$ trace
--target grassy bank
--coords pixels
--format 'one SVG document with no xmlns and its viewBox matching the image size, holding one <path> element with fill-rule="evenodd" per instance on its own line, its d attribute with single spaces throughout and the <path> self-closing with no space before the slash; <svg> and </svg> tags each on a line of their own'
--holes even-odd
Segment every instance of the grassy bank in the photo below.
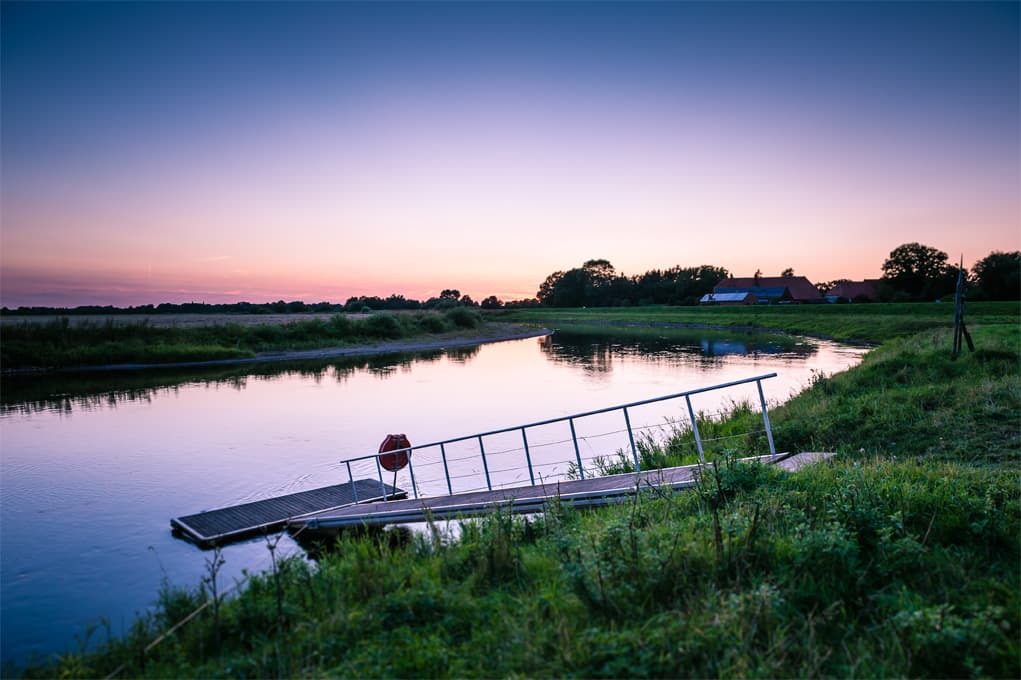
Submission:
<svg viewBox="0 0 1021 680">
<path fill-rule="evenodd" d="M 468 360 L 480 350 L 478 345 L 437 350 L 367 354 L 323 360 L 283 361 L 130 371 L 86 371 L 18 374 L 0 376 L 0 415 L 10 412 L 31 413 L 35 411 L 86 409 L 119 402 L 152 399 L 156 394 L 172 392 L 179 385 L 190 383 L 239 386 L 250 382 L 283 375 L 300 375 L 323 379 L 328 377 L 339 380 L 359 371 L 385 371 L 422 362 L 438 361 L 445 357 L 461 360 Z"/>
<path fill-rule="evenodd" d="M 456 308 L 443 313 L 381 313 L 354 319 L 340 313 L 326 320 L 317 319 L 278 324 L 250 325 L 235 323 L 182 327 L 160 327 L 144 322 L 123 324 L 110 320 L 104 323 L 70 323 L 66 317 L 46 323 L 4 324 L 0 330 L 0 364 L 5 370 L 32 368 L 63 368 L 128 363 L 152 364 L 252 357 L 260 352 L 314 349 L 438 334 L 474 329 L 482 323 L 481 314 L 465 308 Z"/>
<path fill-rule="evenodd" d="M 772 412 L 779 449 L 838 451 L 839 457 L 790 475 L 767 467 L 734 464 L 731 455 L 762 445 L 754 436 L 715 452 L 716 462 L 697 491 L 668 496 L 642 495 L 632 503 L 585 513 L 557 506 L 544 516 L 527 519 L 500 514 L 464 528 L 460 541 L 445 540 L 439 533 L 349 537 L 317 564 L 286 559 L 143 654 L 150 641 L 211 597 L 208 587 L 163 590 L 154 612 L 136 621 L 131 632 L 94 653 L 74 654 L 26 670 L 26 676 L 103 676 L 119 668 L 119 677 L 428 676 L 746 677 L 837 676 L 1019 677 L 1021 673 L 1021 440 L 1021 331 L 1015 321 L 974 326 L 978 352 L 950 360 L 948 331 L 932 330 L 882 344 L 855 370 L 815 381 L 804 393 Z M 691 444 L 680 431 L 672 441 L 648 444 L 650 461 L 668 465 Z M 738 409 L 729 420 L 710 426 L 745 432 L 751 414 Z"/>
<path fill-rule="evenodd" d="M 565 327 L 574 324 L 627 324 L 632 323 L 703 327 L 752 328 L 813 336 L 823 336 L 839 340 L 877 343 L 912 335 L 923 331 L 946 327 L 952 323 L 953 305 L 948 303 L 772 305 L 696 307 L 655 306 L 628 308 L 558 309 L 525 309 L 500 312 L 501 317 L 514 321 L 536 323 L 549 327 Z M 1021 305 L 1016 302 L 968 302 L 966 308 L 968 326 L 1014 324 L 1021 322 Z"/>
<path fill-rule="evenodd" d="M 588 514 L 559 509 L 532 521 L 501 515 L 467 528 L 456 544 L 420 536 L 404 543 L 351 537 L 316 566 L 294 559 L 250 581 L 243 593 L 183 627 L 142 659 L 142 646 L 209 597 L 207 591 L 164 591 L 158 612 L 136 623 L 134 631 L 101 654 L 68 656 L 38 675 L 104 676 L 123 664 L 122 677 L 503 677 L 509 675 L 607 677 L 665 676 L 724 677 L 857 676 L 1018 677 L 1018 476 L 946 463 L 896 462 L 862 459 L 855 465 L 818 466 L 791 477 L 762 467 L 724 466 L 696 492 L 665 498 L 643 497 L 630 504 Z"/>
</svg>

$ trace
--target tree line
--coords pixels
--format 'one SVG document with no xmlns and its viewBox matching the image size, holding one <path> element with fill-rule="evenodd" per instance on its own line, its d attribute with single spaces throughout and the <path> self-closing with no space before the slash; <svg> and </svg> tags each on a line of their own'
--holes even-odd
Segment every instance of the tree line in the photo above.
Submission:
<svg viewBox="0 0 1021 680">
<path fill-rule="evenodd" d="M 656 269 L 630 277 L 618 274 L 611 263 L 604 259 L 587 260 L 581 267 L 550 274 L 540 286 L 535 298 L 545 307 L 592 307 L 655 304 L 694 305 L 730 274 L 726 268 L 710 265 L 691 267 L 676 266 L 665 270 Z M 907 243 L 894 249 L 882 265 L 883 275 L 877 287 L 877 300 L 891 302 L 930 301 L 952 296 L 956 290 L 959 266 L 950 262 L 946 252 L 917 243 Z M 993 252 L 975 264 L 972 271 L 963 270 L 967 297 L 974 300 L 1021 300 L 1021 252 Z M 816 284 L 822 295 L 847 278 Z M 780 273 L 784 277 L 795 276 L 792 267 Z"/>
<path fill-rule="evenodd" d="M 994 251 L 976 263 L 971 272 L 951 262 L 945 252 L 913 241 L 895 248 L 884 262 L 882 268 L 883 274 L 879 286 L 879 298 L 884 301 L 921 301 L 942 299 L 955 293 L 959 275 L 963 275 L 966 286 L 966 294 L 969 299 L 999 301 L 1021 299 L 1021 251 L 1005 252 Z"/>
<path fill-rule="evenodd" d="M 712 265 L 649 270 L 642 274 L 629 276 L 618 273 L 607 259 L 590 259 L 579 267 L 550 274 L 541 284 L 534 299 L 506 301 L 490 296 L 478 302 L 453 287 L 423 301 L 395 294 L 385 298 L 376 296 L 352 296 L 342 304 L 329 302 L 307 303 L 300 301 L 257 303 L 244 302 L 213 304 L 195 302 L 151 304 L 127 307 L 86 305 L 73 308 L 19 307 L 15 313 L 27 315 L 75 314 L 82 315 L 214 313 L 241 314 L 327 313 L 414 310 L 446 310 L 456 307 L 491 309 L 545 306 L 552 307 L 600 307 L 656 304 L 673 305 L 694 305 L 730 274 L 726 268 Z M 960 270 L 943 251 L 918 243 L 909 243 L 896 247 L 884 262 L 877 292 L 879 301 L 929 301 L 953 296 Z M 994 251 L 974 265 L 972 271 L 964 270 L 968 298 L 975 300 L 1021 300 L 1021 251 L 1005 252 Z M 822 294 L 846 278 L 816 284 Z M 794 276 L 793 269 L 787 268 L 781 276 Z M 4 306 L 2 313 L 15 312 Z"/>
<path fill-rule="evenodd" d="M 385 298 L 377 296 L 352 296 L 343 303 L 290 301 L 281 300 L 264 303 L 239 302 L 235 303 L 210 303 L 198 302 L 149 304 L 124 307 L 89 305 L 73 307 L 22 306 L 14 310 L 4 307 L 0 311 L 5 314 L 32 315 L 117 315 L 138 314 L 149 315 L 172 314 L 282 314 L 305 313 L 354 313 L 384 311 L 403 311 L 426 310 L 445 311 L 460 307 L 490 309 L 508 307 L 539 306 L 536 300 L 513 301 L 504 303 L 492 295 L 479 302 L 455 289 L 444 289 L 440 294 L 422 301 L 397 294 L 393 294 Z"/>
<path fill-rule="evenodd" d="M 607 259 L 593 259 L 585 262 L 581 267 L 550 274 L 540 286 L 535 298 L 544 306 L 563 307 L 584 307 L 621 306 L 652 304 L 695 305 L 703 295 L 711 292 L 718 283 L 730 274 L 725 268 L 711 265 L 692 267 L 675 266 L 664 270 L 656 269 L 628 277 L 618 273 Z"/>
</svg>

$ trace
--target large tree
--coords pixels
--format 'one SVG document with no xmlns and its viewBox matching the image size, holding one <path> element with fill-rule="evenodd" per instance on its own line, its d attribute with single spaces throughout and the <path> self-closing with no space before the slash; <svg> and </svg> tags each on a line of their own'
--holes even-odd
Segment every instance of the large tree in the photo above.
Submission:
<svg viewBox="0 0 1021 680">
<path fill-rule="evenodd" d="M 1021 251 L 1005 252 L 994 251 L 974 265 L 973 272 L 977 286 L 977 290 L 974 297 L 989 300 L 1016 300 L 1021 299 Z"/>
<path fill-rule="evenodd" d="M 936 299 L 953 292 L 956 284 L 957 268 L 949 264 L 947 254 L 939 250 L 917 243 L 908 243 L 900 246 L 893 250 L 883 265 L 883 281 L 893 299 L 922 300 Z"/>
<path fill-rule="evenodd" d="M 613 265 L 606 259 L 594 259 L 586 261 L 581 267 L 563 272 L 559 271 L 549 275 L 541 285 L 536 296 L 543 304 L 558 307 L 604 306 L 615 304 L 620 296 L 627 292 L 622 290 L 627 281 L 617 275 Z"/>
</svg>

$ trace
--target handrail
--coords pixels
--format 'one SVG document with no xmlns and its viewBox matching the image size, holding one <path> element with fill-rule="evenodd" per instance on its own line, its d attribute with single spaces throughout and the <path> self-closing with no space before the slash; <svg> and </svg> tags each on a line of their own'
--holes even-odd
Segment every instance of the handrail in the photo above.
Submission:
<svg viewBox="0 0 1021 680">
<path fill-rule="evenodd" d="M 755 382 L 757 386 L 771 458 L 776 454 L 765 398 L 762 389 L 761 380 L 777 377 L 776 372 L 666 395 L 544 420 L 411 446 L 386 452 L 392 454 L 407 452 L 414 496 L 418 499 L 418 492 L 414 482 L 411 455 L 412 451 L 440 446 L 448 492 L 453 493 L 450 474 L 447 465 L 445 447 L 448 444 L 477 439 L 486 475 L 486 485 L 491 491 L 492 487 L 483 441 L 484 437 L 521 430 L 531 485 L 536 485 L 525 430 L 566 421 L 570 422 L 572 439 L 580 476 L 585 479 L 573 420 L 621 410 L 624 415 L 630 446 L 635 462 L 635 470 L 640 472 L 640 464 L 628 410 L 630 408 L 683 397 L 686 401 L 698 452 L 703 462 L 705 458 L 695 416 L 690 400 L 690 396 Z M 378 453 L 342 459 L 339 464 L 346 465 L 351 483 L 354 482 L 350 463 L 375 459 L 384 499 L 388 500 L 378 462 Z"/>
</svg>

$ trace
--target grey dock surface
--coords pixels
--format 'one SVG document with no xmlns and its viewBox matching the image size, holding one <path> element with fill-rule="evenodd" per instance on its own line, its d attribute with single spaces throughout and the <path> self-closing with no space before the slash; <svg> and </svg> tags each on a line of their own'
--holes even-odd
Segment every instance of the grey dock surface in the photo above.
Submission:
<svg viewBox="0 0 1021 680">
<path fill-rule="evenodd" d="M 172 528 L 202 547 L 210 547 L 262 533 L 270 533 L 283 528 L 287 521 L 311 514 L 352 505 L 358 502 L 382 501 L 383 491 L 379 480 L 361 479 L 353 482 L 329 486 L 170 519 Z M 386 496 L 392 498 L 406 498 L 407 492 L 393 486 L 384 484 Z"/>
<path fill-rule="evenodd" d="M 368 503 L 321 512 L 287 522 L 287 529 L 293 533 L 329 533 L 345 527 L 382 525 L 421 522 L 430 519 L 446 519 L 476 516 L 502 509 L 518 513 L 539 512 L 554 498 L 577 507 L 604 505 L 625 500 L 638 489 L 653 488 L 664 490 L 680 489 L 693 486 L 699 465 L 690 465 L 594 478 L 424 498 Z M 741 460 L 775 465 L 792 471 L 802 466 L 834 455 L 826 453 L 800 453 L 746 458 Z"/>
</svg>

